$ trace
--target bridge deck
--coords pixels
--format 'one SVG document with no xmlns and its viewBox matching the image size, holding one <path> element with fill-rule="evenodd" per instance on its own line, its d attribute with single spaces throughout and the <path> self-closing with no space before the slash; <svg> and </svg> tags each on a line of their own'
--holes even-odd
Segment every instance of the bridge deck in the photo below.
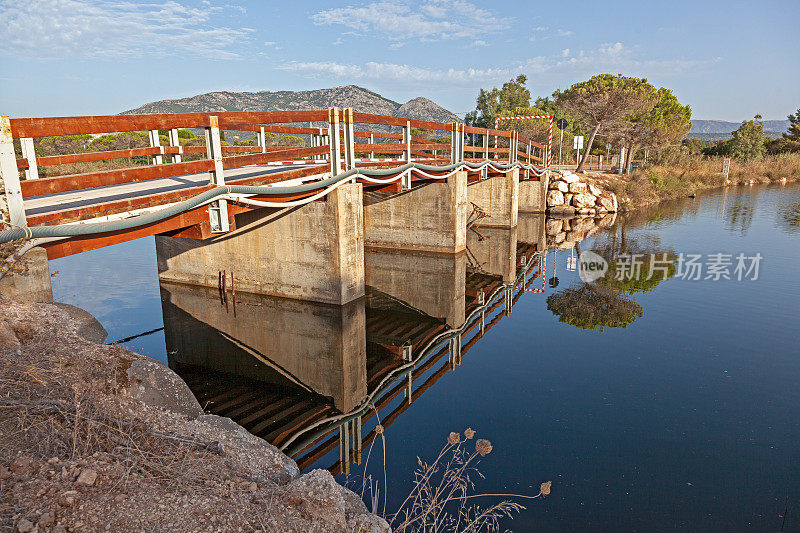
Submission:
<svg viewBox="0 0 800 533">
<path fill-rule="evenodd" d="M 25 202 L 25 210 L 28 217 L 60 211 L 68 212 L 80 208 L 117 200 L 139 198 L 172 191 L 207 185 L 210 180 L 210 174 L 206 172 L 193 174 L 114 185 L 66 192 L 28 198 Z M 226 183 L 234 183 L 238 180 L 247 179 L 253 179 L 288 170 L 300 166 L 276 165 L 255 165 L 226 170 Z M 296 179 L 288 180 L 287 184 L 295 184 Z"/>
</svg>

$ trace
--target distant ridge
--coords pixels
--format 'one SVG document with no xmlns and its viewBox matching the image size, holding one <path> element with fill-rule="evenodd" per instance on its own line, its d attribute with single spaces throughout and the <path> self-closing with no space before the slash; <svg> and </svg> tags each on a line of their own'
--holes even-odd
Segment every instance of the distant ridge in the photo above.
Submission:
<svg viewBox="0 0 800 533">
<path fill-rule="evenodd" d="M 686 137 L 701 137 L 726 138 L 731 137 L 731 133 L 740 127 L 741 122 L 735 122 L 716 120 L 700 120 L 692 119 L 692 128 Z M 765 133 L 775 138 L 788 130 L 790 124 L 788 120 L 763 120 Z"/>
<path fill-rule="evenodd" d="M 124 112 L 124 114 L 245 111 L 297 110 L 326 109 L 333 106 L 344 107 L 351 107 L 357 112 L 378 114 L 449 123 L 462 120 L 456 115 L 426 98 L 419 97 L 402 104 L 386 98 L 365 88 L 353 85 L 308 91 L 212 92 L 185 98 L 152 102 Z"/>
</svg>

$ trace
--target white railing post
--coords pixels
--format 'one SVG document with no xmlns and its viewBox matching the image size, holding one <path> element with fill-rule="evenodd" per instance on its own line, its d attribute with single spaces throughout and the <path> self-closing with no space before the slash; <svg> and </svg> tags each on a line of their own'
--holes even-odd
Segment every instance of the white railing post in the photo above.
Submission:
<svg viewBox="0 0 800 533">
<path fill-rule="evenodd" d="M 328 110 L 328 118 L 329 126 L 328 130 L 330 169 L 332 177 L 342 173 L 342 166 L 340 144 L 340 126 L 339 111 L 338 107 L 330 107 Z"/>
<path fill-rule="evenodd" d="M 22 151 L 22 156 L 27 159 L 28 167 L 25 171 L 26 180 L 34 180 L 39 178 L 38 167 L 34 146 L 33 138 L 21 138 L 20 143 Z"/>
<path fill-rule="evenodd" d="M 214 169 L 210 174 L 210 183 L 214 185 L 221 186 L 225 184 L 221 140 L 218 117 L 216 116 L 209 116 L 209 126 L 205 127 L 205 136 L 208 158 L 214 161 Z M 209 216 L 211 231 L 217 233 L 226 232 L 230 229 L 228 217 L 227 200 L 217 200 L 209 205 Z"/>
<path fill-rule="evenodd" d="M 489 158 L 489 130 L 487 129 L 485 134 L 484 135 L 483 143 L 484 149 L 485 159 L 488 160 Z"/>
<path fill-rule="evenodd" d="M 453 122 L 451 125 L 451 130 L 450 153 L 450 163 L 454 165 L 457 161 L 457 122 Z"/>
<path fill-rule="evenodd" d="M 459 162 L 463 162 L 465 159 L 465 136 L 466 138 L 465 130 L 465 126 L 463 123 L 459 123 Z"/>
<path fill-rule="evenodd" d="M 262 153 L 266 153 L 266 141 L 265 130 L 264 126 L 260 126 L 260 128 L 258 132 L 257 133 L 257 138 L 258 144 L 261 148 Z"/>
<path fill-rule="evenodd" d="M 0 219 L 13 225 L 23 227 L 27 226 L 23 200 L 12 136 L 9 117 L 3 115 L 0 119 Z"/>
<path fill-rule="evenodd" d="M 147 133 L 149 133 L 150 146 L 155 148 L 156 147 L 161 148 L 160 145 L 159 132 L 156 128 L 156 130 L 151 130 Z M 154 165 L 155 164 L 159 165 L 163 163 L 163 159 L 162 155 L 157 155 L 153 156 Z M 161 149 L 161 154 L 163 154 L 163 149 Z"/>
<path fill-rule="evenodd" d="M 532 165 L 532 157 L 531 159 L 532 151 L 532 146 L 530 142 L 528 142 L 527 145 L 526 151 L 527 163 L 529 166 Z M 529 179 L 529 171 L 527 168 L 525 171 L 525 179 Z"/>
<path fill-rule="evenodd" d="M 407 163 L 412 161 L 411 152 L 411 128 L 410 121 L 407 121 L 405 126 L 403 126 L 403 133 L 404 155 L 404 159 Z"/>
<path fill-rule="evenodd" d="M 344 122 L 343 126 L 344 132 L 344 171 L 355 169 L 354 130 L 353 108 L 345 108 L 343 111 L 343 116 Z"/>
<path fill-rule="evenodd" d="M 375 144 L 374 139 L 374 133 L 370 133 L 369 142 L 370 145 L 374 145 Z M 370 153 L 370 159 L 374 159 L 375 157 L 374 147 Z"/>
<path fill-rule="evenodd" d="M 169 130 L 168 137 L 169 143 L 171 147 L 178 147 L 178 154 L 174 154 L 172 157 L 172 161 L 175 163 L 181 163 L 182 159 L 183 149 L 180 144 L 180 140 L 177 128 L 173 128 Z"/>
</svg>

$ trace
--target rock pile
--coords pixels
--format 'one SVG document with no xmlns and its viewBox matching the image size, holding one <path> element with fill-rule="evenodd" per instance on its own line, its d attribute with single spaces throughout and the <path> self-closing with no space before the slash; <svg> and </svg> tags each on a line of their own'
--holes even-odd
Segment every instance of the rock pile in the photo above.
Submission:
<svg viewBox="0 0 800 533">
<path fill-rule="evenodd" d="M 546 200 L 548 212 L 562 214 L 571 214 L 592 215 L 616 212 L 618 206 L 616 194 L 604 190 L 592 183 L 581 182 L 579 176 L 569 171 L 564 171 L 553 175 L 549 184 Z"/>
</svg>

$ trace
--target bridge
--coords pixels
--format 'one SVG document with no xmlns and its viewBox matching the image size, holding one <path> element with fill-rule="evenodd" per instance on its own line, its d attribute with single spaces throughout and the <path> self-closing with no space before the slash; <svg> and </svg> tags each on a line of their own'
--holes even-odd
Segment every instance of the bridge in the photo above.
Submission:
<svg viewBox="0 0 800 533">
<path fill-rule="evenodd" d="M 212 287 L 233 283 L 241 291 L 340 305 L 364 296 L 364 249 L 408 249 L 453 255 L 466 250 L 468 227 L 515 229 L 520 212 L 543 212 L 552 148 L 509 131 L 354 112 L 352 108 L 322 110 L 28 118 L 0 117 L 0 215 L 7 229 L 0 230 L 0 243 L 27 238 L 24 248 L 43 247 L 49 260 L 147 236 L 156 236 L 160 279 Z M 44 156 L 35 154 L 37 139 L 65 136 L 113 134 L 121 132 L 147 132 L 150 146 L 108 151 L 90 151 Z M 270 133 L 306 136 L 308 146 L 272 146 L 266 140 Z M 17 296 L 31 290 L 31 280 L 0 279 L 0 291 Z M 205 144 L 189 146 L 181 142 L 180 130 L 203 131 Z M 254 140 L 246 146 L 224 143 L 225 131 L 251 134 Z M 64 174 L 69 165 L 83 165 L 81 173 Z M 49 286 L 49 277 L 41 276 L 37 283 Z M 46 274 L 46 267 L 32 270 Z"/>
</svg>

